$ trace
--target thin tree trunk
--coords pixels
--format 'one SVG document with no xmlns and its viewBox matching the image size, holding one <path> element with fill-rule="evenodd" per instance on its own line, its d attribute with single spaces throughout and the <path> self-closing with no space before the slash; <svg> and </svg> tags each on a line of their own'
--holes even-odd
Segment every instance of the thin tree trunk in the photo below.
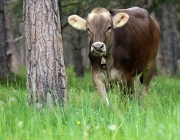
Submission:
<svg viewBox="0 0 180 140">
<path fill-rule="evenodd" d="M 26 51 L 24 47 L 23 48 L 24 42 L 21 41 L 19 42 L 20 46 L 20 54 L 19 52 L 20 58 L 20 65 L 21 67 L 25 67 L 26 65 L 26 61 L 25 63 L 26 57 Z"/>
<path fill-rule="evenodd" d="M 173 75 L 177 74 L 176 73 L 176 69 L 177 51 L 177 24 L 176 5 L 170 4 L 164 4 L 162 9 L 163 15 L 162 14 L 163 26 L 163 43 L 164 41 L 163 49 L 161 49 L 163 52 L 163 56 L 164 64 L 163 64 L 166 68 L 167 72 L 169 72 Z"/>
<path fill-rule="evenodd" d="M 33 101 L 42 103 L 48 102 L 49 95 L 53 100 L 58 102 L 64 104 L 67 97 L 66 75 L 64 62 L 63 53 L 62 41 L 60 25 L 60 20 L 58 2 L 55 0 L 25 0 L 24 4 L 25 30 L 26 55 L 27 60 L 26 64 L 27 70 L 27 85 L 29 92 L 29 103 L 32 103 Z"/>
<path fill-rule="evenodd" d="M 79 49 L 74 48 L 73 50 L 73 54 L 74 68 L 74 72 L 75 72 L 77 77 L 84 77 L 84 68 L 82 64 L 84 63 L 82 61 L 81 48 Z"/>
<path fill-rule="evenodd" d="M 6 49 L 5 36 L 5 22 L 4 11 L 4 7 L 3 0 L 0 0 L 0 79 L 2 79 L 8 76 L 9 72 L 7 64 L 7 60 L 6 51 L 5 47 Z"/>
<path fill-rule="evenodd" d="M 24 27 L 24 22 L 20 22 L 19 25 L 19 32 L 22 34 L 21 39 L 20 38 L 17 44 L 19 45 L 19 51 L 20 59 L 19 62 L 20 60 L 20 65 L 21 67 L 25 67 L 26 65 L 26 50 L 25 46 L 24 33 L 24 29 L 23 31 Z"/>
<path fill-rule="evenodd" d="M 74 29 L 75 35 L 72 39 L 73 43 L 73 50 L 72 48 L 73 53 L 73 57 L 74 71 L 75 72 L 77 77 L 84 77 L 84 71 L 83 60 L 81 52 L 81 50 L 84 46 L 82 38 L 85 38 L 82 36 L 86 35 L 81 31 L 75 31 Z"/>
<path fill-rule="evenodd" d="M 19 66 L 17 58 L 17 52 L 15 46 L 13 34 L 11 27 L 11 21 L 8 13 L 7 4 L 4 4 L 5 17 L 5 21 L 6 25 L 5 23 L 6 35 L 6 43 L 7 47 L 6 45 L 7 49 L 6 49 L 7 51 L 8 63 L 10 70 L 11 71 L 12 71 L 16 73 L 18 73 L 18 66 Z"/>
</svg>

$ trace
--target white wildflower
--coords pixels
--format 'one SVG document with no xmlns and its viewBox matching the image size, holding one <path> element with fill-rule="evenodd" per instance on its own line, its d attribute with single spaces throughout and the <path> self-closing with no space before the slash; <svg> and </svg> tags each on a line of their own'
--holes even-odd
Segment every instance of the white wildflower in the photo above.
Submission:
<svg viewBox="0 0 180 140">
<path fill-rule="evenodd" d="M 14 102 L 15 100 L 15 98 L 13 97 L 11 98 L 9 98 L 10 103 L 11 102 Z"/>
<path fill-rule="evenodd" d="M 118 127 L 114 124 L 110 124 L 112 125 L 108 125 L 108 129 L 112 131 L 115 131 L 117 128 Z"/>
<path fill-rule="evenodd" d="M 22 120 L 21 122 L 20 120 L 17 125 L 18 125 L 19 128 L 22 128 L 23 124 Z"/>
<path fill-rule="evenodd" d="M 90 125 L 87 125 L 86 128 L 88 130 L 92 129 L 91 128 Z"/>
<path fill-rule="evenodd" d="M 99 126 L 94 127 L 98 130 L 99 128 Z"/>
<path fill-rule="evenodd" d="M 84 136 L 87 137 L 88 135 L 88 133 L 86 132 L 84 132 Z"/>
</svg>

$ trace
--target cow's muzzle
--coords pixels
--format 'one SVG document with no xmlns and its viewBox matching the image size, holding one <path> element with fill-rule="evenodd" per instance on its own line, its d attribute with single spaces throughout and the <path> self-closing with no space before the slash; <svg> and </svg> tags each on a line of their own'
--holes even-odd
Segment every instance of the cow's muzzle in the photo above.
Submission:
<svg viewBox="0 0 180 140">
<path fill-rule="evenodd" d="M 100 42 L 96 42 L 92 44 L 91 47 L 91 52 L 95 53 L 96 55 L 100 55 L 104 53 L 105 51 L 106 53 L 106 45 L 104 43 Z"/>
</svg>

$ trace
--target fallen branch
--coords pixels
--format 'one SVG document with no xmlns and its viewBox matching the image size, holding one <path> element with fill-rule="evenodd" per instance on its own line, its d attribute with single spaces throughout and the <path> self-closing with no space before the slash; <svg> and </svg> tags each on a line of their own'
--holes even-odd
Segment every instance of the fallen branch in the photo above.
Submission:
<svg viewBox="0 0 180 140">
<path fill-rule="evenodd" d="M 21 37 L 16 37 L 18 38 L 14 39 L 14 42 L 16 42 L 24 38 L 22 37 L 24 36 L 19 36 Z"/>
</svg>

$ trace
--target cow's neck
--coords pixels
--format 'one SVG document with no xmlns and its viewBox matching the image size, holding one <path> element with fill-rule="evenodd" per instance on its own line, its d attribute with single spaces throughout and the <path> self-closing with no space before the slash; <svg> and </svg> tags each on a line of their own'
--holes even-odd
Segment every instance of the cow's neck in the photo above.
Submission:
<svg viewBox="0 0 180 140">
<path fill-rule="evenodd" d="M 113 65 L 113 60 L 112 51 L 111 51 L 108 56 L 109 57 L 98 56 L 94 56 L 90 51 L 89 56 L 89 58 L 93 69 L 95 70 L 99 70 L 100 69 L 104 71 L 108 71 Z"/>
<path fill-rule="evenodd" d="M 112 49 L 114 46 L 114 35 L 112 41 L 112 42 L 110 46 L 107 50 L 105 54 L 101 57 L 101 65 L 103 69 L 106 69 L 107 65 L 107 58 L 108 60 L 111 54 L 112 56 L 111 51 L 112 53 Z"/>
<path fill-rule="evenodd" d="M 114 60 L 110 57 L 112 57 L 112 52 L 110 51 L 108 55 L 109 56 L 102 56 L 101 59 L 101 68 L 104 69 L 108 69 L 108 67 L 111 67 L 111 61 Z"/>
</svg>

